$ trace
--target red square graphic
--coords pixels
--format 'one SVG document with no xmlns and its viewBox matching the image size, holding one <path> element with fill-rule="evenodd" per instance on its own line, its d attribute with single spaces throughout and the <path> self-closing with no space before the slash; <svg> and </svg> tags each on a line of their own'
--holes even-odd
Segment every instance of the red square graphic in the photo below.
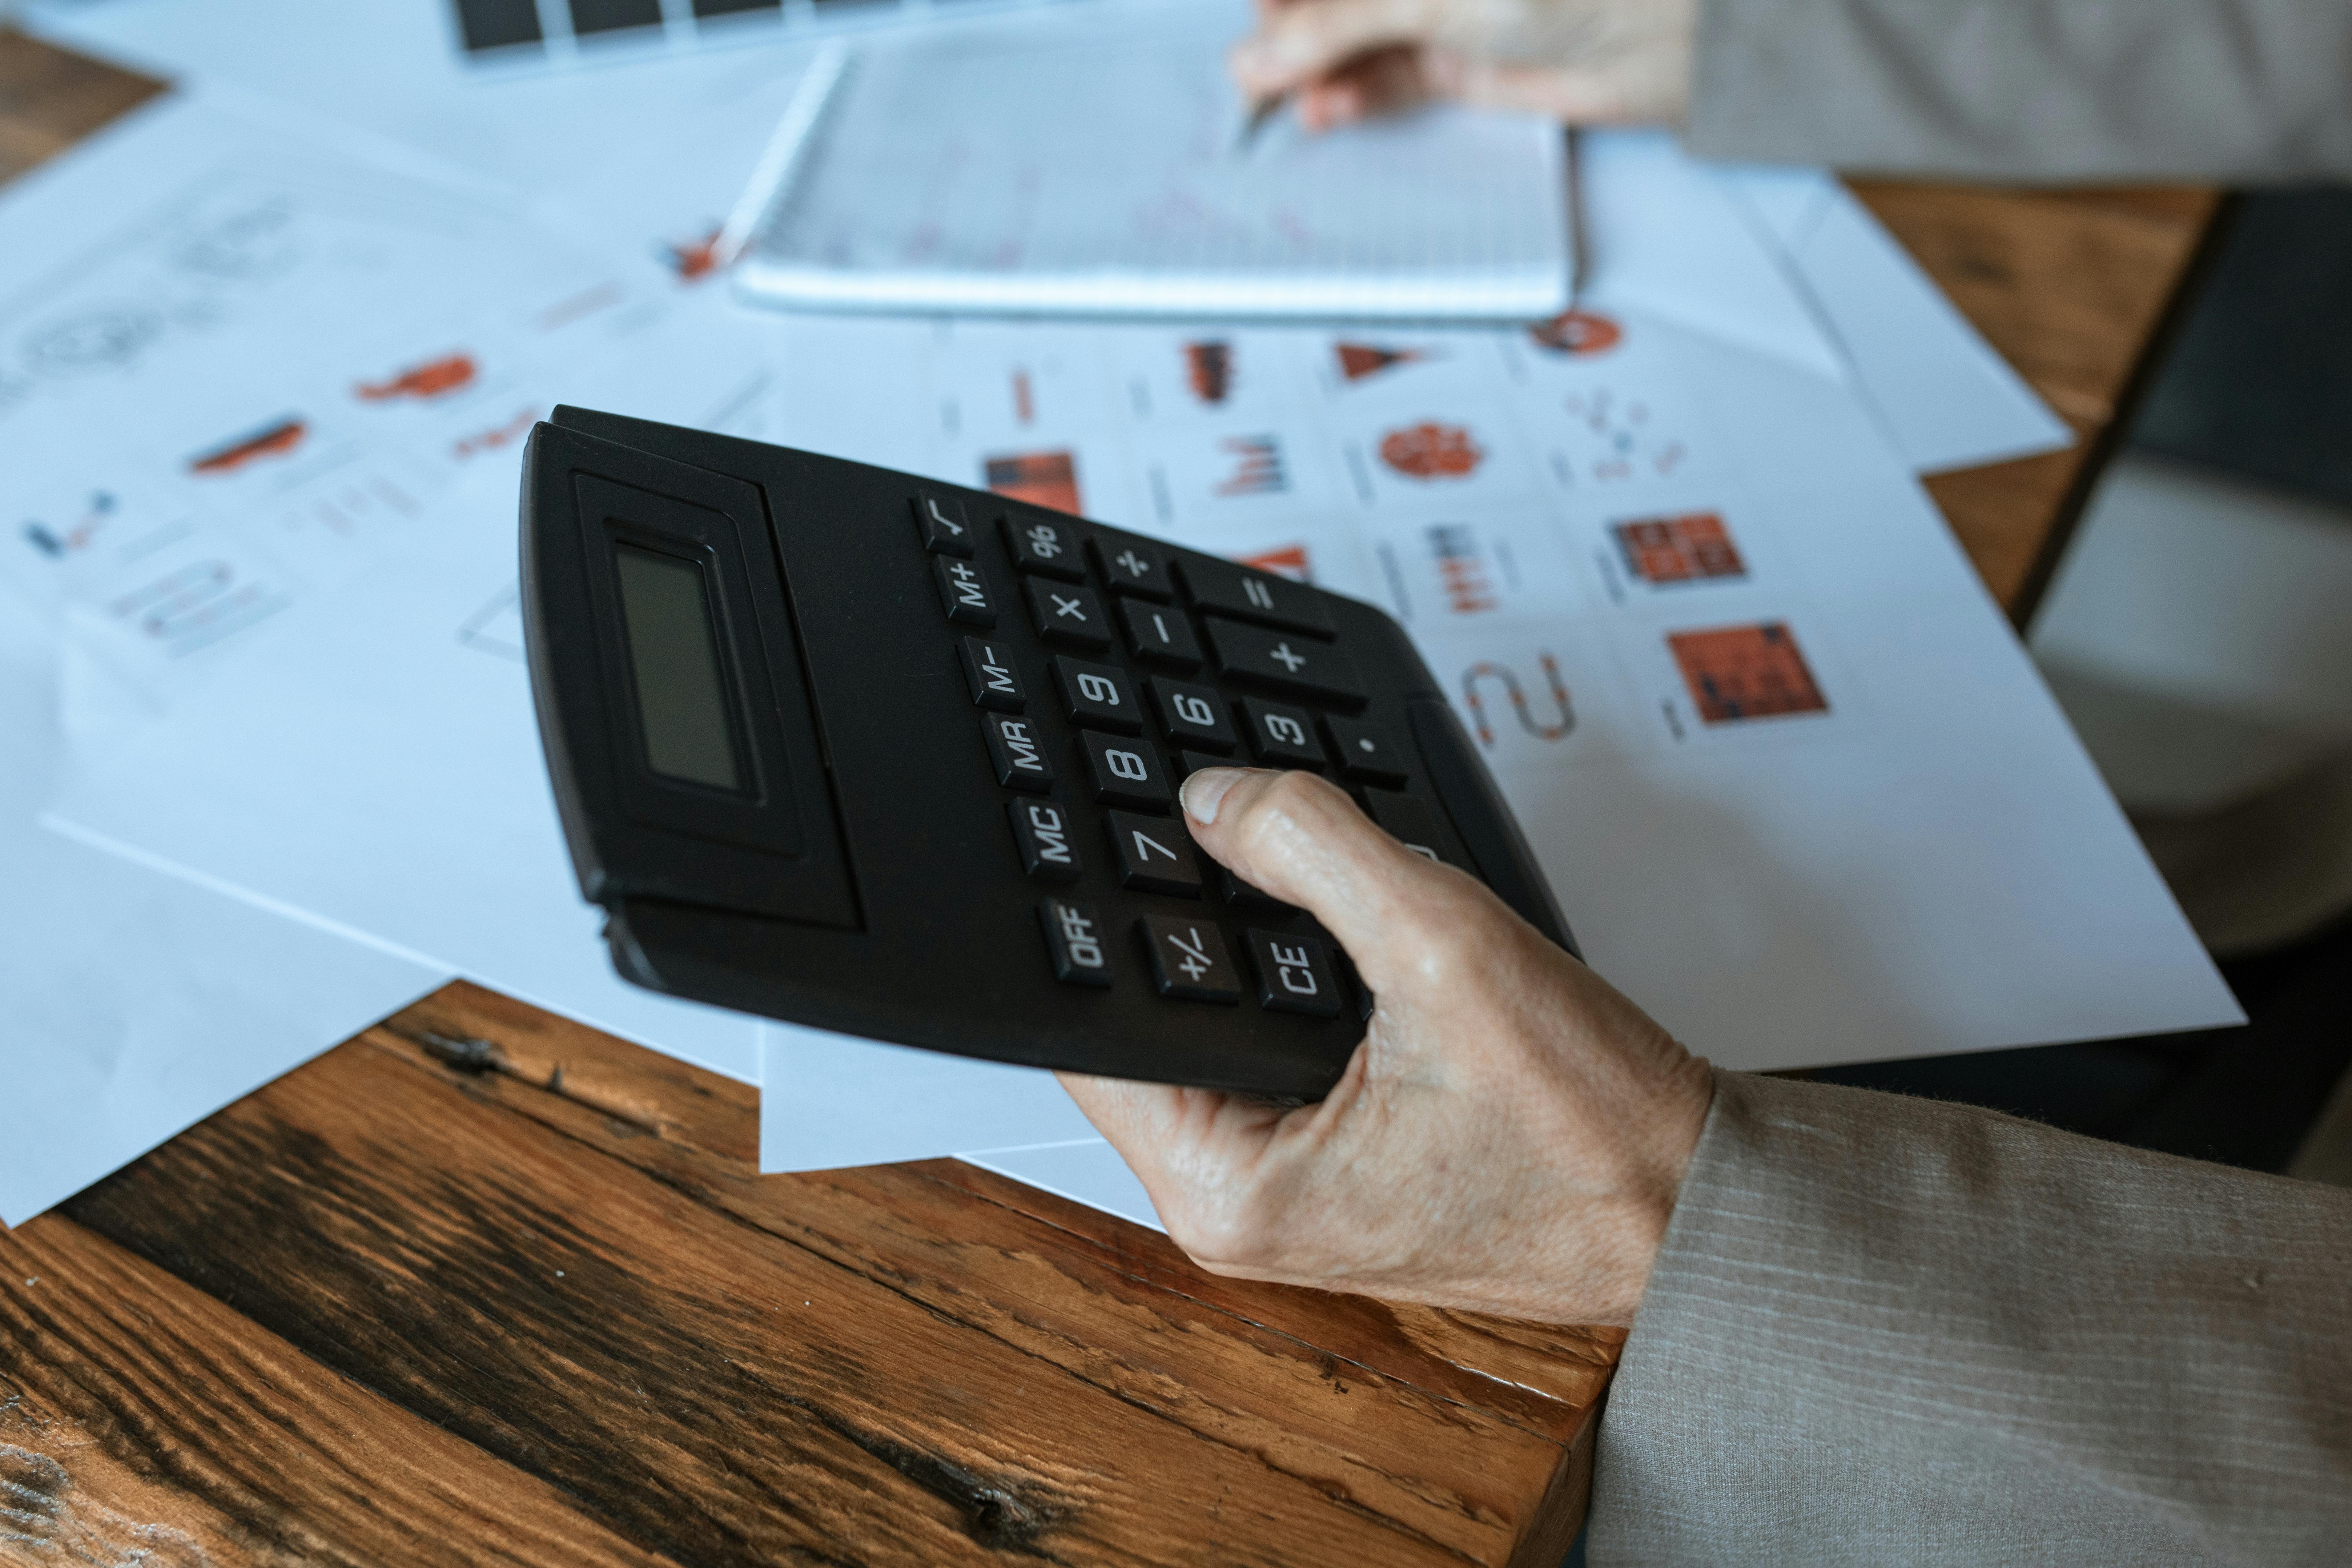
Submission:
<svg viewBox="0 0 2352 1568">
<path fill-rule="evenodd" d="M 1827 710 L 1829 707 L 1786 624 L 1770 622 L 1667 635 L 1666 639 L 1703 721 L 1711 724 L 1769 716 Z"/>
<path fill-rule="evenodd" d="M 1657 586 L 1715 578 L 1738 578 L 1747 575 L 1745 563 L 1720 516 L 1710 511 L 1631 521 L 1613 525 L 1612 530 L 1627 566 L 1633 574 Z"/>
<path fill-rule="evenodd" d="M 1061 450 L 986 458 L 984 467 L 986 488 L 1005 497 L 1075 515 L 1083 511 L 1073 452 Z"/>
</svg>

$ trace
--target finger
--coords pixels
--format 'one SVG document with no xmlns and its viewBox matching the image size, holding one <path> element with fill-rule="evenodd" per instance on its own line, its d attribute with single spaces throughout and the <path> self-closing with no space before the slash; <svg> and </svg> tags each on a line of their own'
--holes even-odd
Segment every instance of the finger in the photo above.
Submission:
<svg viewBox="0 0 2352 1568">
<path fill-rule="evenodd" d="M 1444 95 L 1483 107 L 1539 115 L 1567 123 L 1601 125 L 1664 123 L 1679 119 L 1685 106 L 1666 77 L 1653 79 L 1622 70 L 1596 70 L 1501 65 L 1453 56 L 1433 69 L 1444 81 Z"/>
<path fill-rule="evenodd" d="M 1189 828 L 1197 844 L 1237 874 L 1276 899 L 1308 910 L 1339 940 L 1376 994 L 1385 993 L 1403 969 L 1432 950 L 1433 934 L 1457 935 L 1465 926 L 1507 911 L 1480 885 L 1461 872 L 1423 858 L 1376 826 L 1337 785 L 1308 773 L 1211 768 L 1191 774 L 1181 792 Z"/>
<path fill-rule="evenodd" d="M 1411 44 L 1428 37 L 1436 25 L 1444 0 L 1300 0 L 1266 12 L 1258 31 L 1234 47 L 1228 57 L 1229 68 L 1243 90 L 1255 98 L 1297 90 L 1316 83 L 1356 57 L 1384 47 Z"/>
<path fill-rule="evenodd" d="M 1373 116 L 1402 111 L 1426 100 L 1430 94 L 1422 62 L 1423 50 L 1417 46 L 1401 46 L 1371 51 L 1342 65 L 1328 78 L 1304 91 L 1297 100 L 1300 119 L 1308 130 L 1317 132 Z"/>
</svg>

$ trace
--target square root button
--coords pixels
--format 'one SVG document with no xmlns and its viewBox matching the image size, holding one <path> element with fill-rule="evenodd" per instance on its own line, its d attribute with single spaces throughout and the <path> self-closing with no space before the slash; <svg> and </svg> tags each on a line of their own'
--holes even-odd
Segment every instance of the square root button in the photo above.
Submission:
<svg viewBox="0 0 2352 1568">
<path fill-rule="evenodd" d="M 1156 988 L 1163 997 L 1238 1005 L 1241 993 L 1238 975 L 1218 928 L 1209 921 L 1183 917 L 1144 916 L 1138 921 L 1137 931 L 1149 950 Z"/>
</svg>

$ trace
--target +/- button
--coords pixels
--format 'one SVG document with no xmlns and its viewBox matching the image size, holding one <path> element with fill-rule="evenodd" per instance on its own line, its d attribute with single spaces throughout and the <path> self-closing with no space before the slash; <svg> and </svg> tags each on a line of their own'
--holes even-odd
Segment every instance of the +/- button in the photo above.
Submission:
<svg viewBox="0 0 2352 1568">
<path fill-rule="evenodd" d="M 1167 668 L 1188 671 L 1200 666 L 1202 653 L 1189 619 L 1181 610 L 1126 598 L 1118 600 L 1119 616 L 1129 643 L 1140 659 Z"/>
<path fill-rule="evenodd" d="M 969 557 L 972 554 L 971 533 L 964 506 L 959 499 L 923 490 L 913 497 L 910 502 L 924 550 L 932 554 Z"/>
<path fill-rule="evenodd" d="M 1001 520 L 1001 528 L 1018 571 L 1039 574 L 1071 582 L 1083 582 L 1085 571 L 1078 536 L 1071 523 L 1035 513 L 1017 510 L 1005 513 Z"/>
<path fill-rule="evenodd" d="M 969 637 L 961 639 L 960 660 L 975 704 L 1004 712 L 1021 712 L 1025 707 L 1025 692 L 1007 645 L 992 640 Z"/>
<path fill-rule="evenodd" d="M 1274 766 L 1320 769 L 1325 758 L 1314 732 L 1314 716 L 1306 710 L 1254 698 L 1242 699 L 1241 707 L 1253 752 L 1259 760 Z"/>
<path fill-rule="evenodd" d="M 1212 688 L 1177 681 L 1162 677 L 1152 677 L 1149 682 L 1161 721 L 1162 734 L 1172 744 L 1223 752 L 1232 752 L 1236 741 L 1223 696 Z"/>
<path fill-rule="evenodd" d="M 1350 659 L 1329 644 L 1212 616 L 1202 620 L 1209 644 L 1223 672 L 1235 680 L 1279 691 L 1328 700 L 1359 703 L 1365 698 L 1362 683 Z"/>
<path fill-rule="evenodd" d="M 1259 1004 L 1266 1009 L 1327 1019 L 1338 1017 L 1341 1006 L 1336 975 L 1325 943 L 1318 939 L 1252 928 L 1246 932 L 1245 944 L 1257 976 Z"/>
<path fill-rule="evenodd" d="M 1039 905 L 1039 917 L 1056 979 L 1066 984 L 1107 988 L 1112 982 L 1112 969 L 1098 918 L 1092 905 L 1057 899 L 1047 899 Z"/>
<path fill-rule="evenodd" d="M 1188 597 L 1196 607 L 1255 622 L 1328 638 L 1337 632 L 1316 590 L 1290 580 L 1226 563 L 1187 558 L 1178 566 Z"/>
<path fill-rule="evenodd" d="M 1144 723 L 1140 705 L 1125 672 L 1115 667 L 1087 662 L 1066 656 L 1056 656 L 1052 662 L 1054 679 L 1062 695 L 1066 714 L 1074 723 L 1085 728 L 1105 730 L 1125 734 L 1140 734 Z"/>
<path fill-rule="evenodd" d="M 1079 737 L 1095 800 L 1111 805 L 1165 810 L 1172 799 L 1171 789 L 1159 759 L 1149 742 L 1084 731 Z"/>
<path fill-rule="evenodd" d="M 982 571 L 971 561 L 943 556 L 933 560 L 935 581 L 946 616 L 951 621 L 984 628 L 994 626 L 998 612 Z"/>
<path fill-rule="evenodd" d="M 1130 537 L 1098 532 L 1089 542 L 1089 550 L 1105 582 L 1115 593 L 1137 595 L 1159 602 L 1171 598 L 1172 589 L 1166 553 L 1156 547 Z"/>
<path fill-rule="evenodd" d="M 1192 843 L 1181 825 L 1170 818 L 1115 811 L 1107 814 L 1107 827 L 1118 858 L 1120 887 L 1183 897 L 1199 897 L 1202 882 Z"/>
<path fill-rule="evenodd" d="M 1206 921 L 1179 917 L 1146 916 L 1138 921 L 1138 931 L 1150 952 L 1156 987 L 1162 996 L 1234 1005 L 1240 1001 L 1238 976 L 1217 926 Z"/>
<path fill-rule="evenodd" d="M 1352 782 L 1394 786 L 1405 784 L 1409 773 L 1402 753 L 1384 729 L 1368 721 L 1327 715 L 1322 721 L 1335 759 L 1344 777 Z"/>
<path fill-rule="evenodd" d="M 1108 647 L 1110 639 L 1102 603 L 1091 590 L 1082 586 L 1069 586 L 1032 577 L 1024 579 L 1024 589 L 1034 626 L 1044 640 L 1086 651 L 1099 651 Z"/>
</svg>

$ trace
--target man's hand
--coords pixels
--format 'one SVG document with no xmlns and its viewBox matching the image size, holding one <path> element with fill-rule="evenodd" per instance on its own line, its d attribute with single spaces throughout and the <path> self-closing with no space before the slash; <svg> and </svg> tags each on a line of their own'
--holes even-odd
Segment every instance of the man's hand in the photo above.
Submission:
<svg viewBox="0 0 2352 1568">
<path fill-rule="evenodd" d="M 1189 826 L 1199 846 L 1264 891 L 1311 911 L 1340 942 L 1378 1001 L 1367 1037 L 1324 1102 L 1287 1110 L 1213 1091 L 1063 1074 L 1062 1083 L 1140 1177 L 1177 1245 L 1211 1271 L 1544 1321 L 1630 1324 L 1712 1098 L 1710 1071 L 1623 997 L 1518 918 L 1474 878 L 1421 858 L 1376 827 L 1337 786 L 1308 773 L 1211 769 L 1191 775 L 1181 794 Z"/>
<path fill-rule="evenodd" d="M 1259 31 L 1234 47 L 1229 64 L 1239 85 L 1253 100 L 1294 93 L 1302 121 L 1314 131 L 1436 97 L 1545 114 L 1570 123 L 1664 123 L 1683 119 L 1690 93 L 1697 0 L 1258 0 Z"/>
</svg>

